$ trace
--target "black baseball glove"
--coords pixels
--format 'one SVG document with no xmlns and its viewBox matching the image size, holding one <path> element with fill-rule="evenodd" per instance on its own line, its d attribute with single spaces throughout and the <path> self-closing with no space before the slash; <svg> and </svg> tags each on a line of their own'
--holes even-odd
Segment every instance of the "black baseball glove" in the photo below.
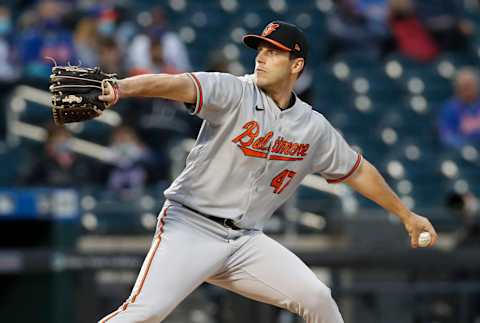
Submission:
<svg viewBox="0 0 480 323">
<path fill-rule="evenodd" d="M 95 118 L 101 114 L 103 110 L 114 104 L 116 101 L 109 105 L 97 98 L 104 93 L 106 86 L 105 82 L 111 82 L 118 100 L 116 81 L 117 81 L 116 74 L 109 74 L 102 72 L 99 67 L 92 68 L 88 68 L 76 66 L 53 66 L 50 78 L 50 85 L 49 89 L 52 94 L 52 107 L 53 117 L 56 124 L 61 125 L 65 123 L 79 122 Z"/>
</svg>

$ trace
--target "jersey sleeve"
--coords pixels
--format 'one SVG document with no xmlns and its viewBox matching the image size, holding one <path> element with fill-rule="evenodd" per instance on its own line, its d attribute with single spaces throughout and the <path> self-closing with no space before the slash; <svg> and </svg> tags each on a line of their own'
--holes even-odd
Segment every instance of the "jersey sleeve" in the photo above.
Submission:
<svg viewBox="0 0 480 323">
<path fill-rule="evenodd" d="M 243 95 L 243 84 L 241 80 L 235 76 L 227 73 L 209 72 L 196 72 L 194 73 L 188 73 L 195 85 L 197 94 L 196 104 L 192 105 L 186 105 L 190 113 L 210 122 L 213 124 L 221 124 L 225 117 L 237 107 Z"/>
<path fill-rule="evenodd" d="M 354 150 L 351 147 L 341 135 L 324 117 L 320 136 L 318 142 L 314 159 L 313 170 L 321 175 L 330 183 L 338 183 L 344 181 L 354 173 L 360 165 L 362 160 L 362 156 Z"/>
</svg>

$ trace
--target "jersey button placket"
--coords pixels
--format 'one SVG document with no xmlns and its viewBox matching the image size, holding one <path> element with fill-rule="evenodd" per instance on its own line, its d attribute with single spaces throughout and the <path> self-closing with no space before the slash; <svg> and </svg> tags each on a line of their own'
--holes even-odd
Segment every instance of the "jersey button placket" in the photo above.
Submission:
<svg viewBox="0 0 480 323">
<path fill-rule="evenodd" d="M 283 129 L 283 118 L 284 120 L 282 112 L 279 113 L 278 122 L 279 124 L 278 129 L 279 135 L 280 135 Z"/>
</svg>

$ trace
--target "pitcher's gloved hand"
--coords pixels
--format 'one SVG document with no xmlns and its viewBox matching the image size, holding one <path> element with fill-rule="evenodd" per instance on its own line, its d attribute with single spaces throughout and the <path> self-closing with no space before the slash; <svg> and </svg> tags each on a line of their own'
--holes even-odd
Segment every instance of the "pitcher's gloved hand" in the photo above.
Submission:
<svg viewBox="0 0 480 323">
<path fill-rule="evenodd" d="M 65 123 L 79 122 L 95 118 L 101 114 L 103 110 L 115 104 L 118 100 L 118 91 L 116 74 L 109 74 L 105 73 L 98 67 L 92 68 L 88 68 L 76 66 L 53 66 L 50 78 L 50 85 L 49 89 L 52 94 L 52 107 L 53 117 L 56 124 L 61 125 Z M 99 96 L 108 94 L 105 91 L 113 91 L 114 96 L 114 100 L 108 103 L 99 99 Z"/>
</svg>

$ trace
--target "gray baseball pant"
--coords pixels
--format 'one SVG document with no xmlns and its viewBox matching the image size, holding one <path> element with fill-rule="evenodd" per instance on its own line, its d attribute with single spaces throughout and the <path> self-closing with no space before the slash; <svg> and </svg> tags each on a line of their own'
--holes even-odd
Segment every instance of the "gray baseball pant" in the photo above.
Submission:
<svg viewBox="0 0 480 323">
<path fill-rule="evenodd" d="M 257 230 L 232 230 L 187 209 L 175 202 L 167 201 L 160 214 L 155 235 L 130 296 L 122 306 L 112 313 L 101 319 L 98 323 L 158 323 L 165 319 L 180 302 L 205 281 L 257 301 L 280 307 L 300 316 L 308 323 L 344 323 L 341 315 L 328 287 L 320 281 L 315 275 L 297 256 L 274 240 Z"/>
</svg>

